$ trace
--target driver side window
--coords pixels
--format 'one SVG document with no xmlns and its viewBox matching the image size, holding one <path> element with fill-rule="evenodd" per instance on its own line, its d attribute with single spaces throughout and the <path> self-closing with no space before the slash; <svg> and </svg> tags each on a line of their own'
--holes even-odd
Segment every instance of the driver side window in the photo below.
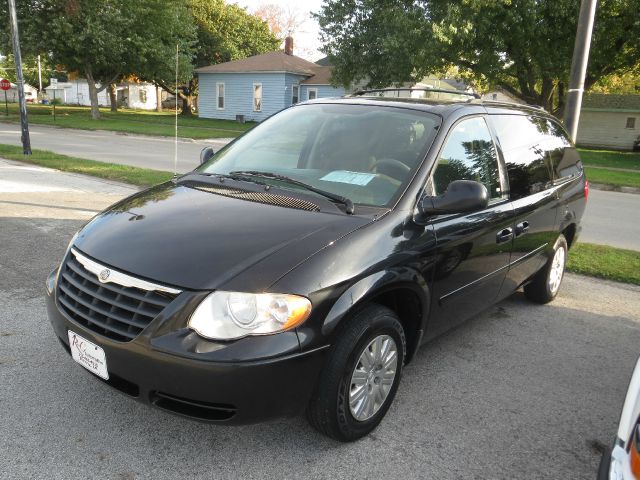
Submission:
<svg viewBox="0 0 640 480">
<path fill-rule="evenodd" d="M 500 181 L 500 175 L 497 155 L 493 140 L 484 118 L 480 117 L 475 117 L 459 123 L 452 129 L 441 152 L 434 172 L 427 185 L 427 192 L 432 195 L 442 195 L 453 180 L 472 180 L 477 181 L 485 185 L 492 200 L 502 198 L 503 194 Z"/>
</svg>

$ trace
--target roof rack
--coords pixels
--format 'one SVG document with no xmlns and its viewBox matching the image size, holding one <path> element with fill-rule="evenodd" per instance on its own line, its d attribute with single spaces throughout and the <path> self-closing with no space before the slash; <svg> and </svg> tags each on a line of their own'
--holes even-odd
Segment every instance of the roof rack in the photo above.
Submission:
<svg viewBox="0 0 640 480">
<path fill-rule="evenodd" d="M 444 93 L 457 95 L 468 96 L 476 99 L 480 99 L 480 96 L 478 94 L 474 93 L 465 92 L 457 90 L 453 90 L 434 88 L 409 88 L 402 87 L 398 88 L 393 88 L 371 89 L 360 90 L 353 92 L 352 96 L 360 96 L 372 93 L 398 92 L 402 91 L 406 91 L 410 92 L 415 91 L 420 91 L 438 93 Z"/>
</svg>

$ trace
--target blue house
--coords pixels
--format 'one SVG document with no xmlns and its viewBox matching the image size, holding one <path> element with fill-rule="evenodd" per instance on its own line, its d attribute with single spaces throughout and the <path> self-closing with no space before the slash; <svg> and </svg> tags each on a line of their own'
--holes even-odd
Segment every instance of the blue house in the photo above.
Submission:
<svg viewBox="0 0 640 480">
<path fill-rule="evenodd" d="M 344 88 L 331 86 L 330 82 L 332 66 L 314 64 L 292 54 L 292 43 L 288 41 L 284 51 L 276 51 L 239 60 L 203 67 L 195 70 L 199 77 L 199 96 L 198 100 L 199 116 L 204 118 L 237 120 L 241 116 L 247 121 L 260 121 L 281 110 L 295 103 L 317 98 L 342 96 L 346 93 Z"/>
</svg>

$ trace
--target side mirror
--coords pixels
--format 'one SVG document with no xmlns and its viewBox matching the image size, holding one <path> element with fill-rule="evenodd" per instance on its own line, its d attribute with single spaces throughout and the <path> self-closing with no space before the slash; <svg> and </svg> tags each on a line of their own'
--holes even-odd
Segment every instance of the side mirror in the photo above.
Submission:
<svg viewBox="0 0 640 480">
<path fill-rule="evenodd" d="M 215 153 L 212 147 L 208 146 L 208 147 L 203 148 L 200 154 L 200 166 L 208 161 L 213 157 Z"/>
<path fill-rule="evenodd" d="M 467 213 L 483 209 L 487 207 L 489 199 L 487 188 L 482 184 L 478 182 L 470 180 L 457 180 L 450 183 L 445 192 L 441 195 L 433 197 L 433 196 L 424 195 L 418 203 L 418 213 L 421 220 L 433 215 L 461 213 Z"/>
</svg>

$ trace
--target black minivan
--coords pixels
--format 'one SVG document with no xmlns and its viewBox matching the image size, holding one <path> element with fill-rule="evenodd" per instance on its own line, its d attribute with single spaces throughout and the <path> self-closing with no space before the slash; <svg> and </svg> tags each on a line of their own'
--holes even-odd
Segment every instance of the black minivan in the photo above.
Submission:
<svg viewBox="0 0 640 480">
<path fill-rule="evenodd" d="M 523 287 L 527 297 L 538 303 L 550 302 L 558 293 L 569 248 L 576 242 L 589 188 L 578 153 L 558 121 L 540 108 L 489 102 L 457 95 L 447 100 L 392 98 L 383 90 L 336 99 L 322 99 L 295 105 L 274 115 L 216 153 L 191 172 L 124 199 L 93 218 L 74 236 L 60 265 L 47 279 L 48 313 L 56 335 L 75 360 L 105 382 L 131 397 L 183 416 L 208 422 L 245 423 L 305 412 L 312 426 L 340 441 L 352 441 L 372 431 L 384 417 L 398 389 L 402 371 L 419 346 Z"/>
</svg>

